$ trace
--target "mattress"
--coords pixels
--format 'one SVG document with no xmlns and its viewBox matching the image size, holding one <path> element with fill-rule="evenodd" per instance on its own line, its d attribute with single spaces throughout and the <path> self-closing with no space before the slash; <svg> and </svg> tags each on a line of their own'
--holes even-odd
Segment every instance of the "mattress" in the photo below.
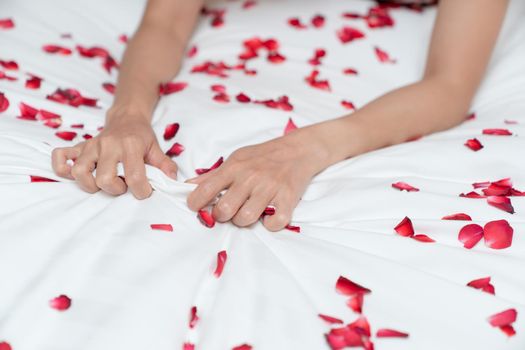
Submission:
<svg viewBox="0 0 525 350">
<path fill-rule="evenodd" d="M 268 232 L 260 222 L 244 229 L 227 222 L 206 228 L 186 205 L 186 197 L 196 186 L 182 181 L 243 146 L 281 136 L 290 120 L 299 127 L 348 114 L 389 90 L 417 80 L 422 75 L 436 8 L 390 8 L 391 24 L 366 21 L 373 1 L 235 0 L 209 3 L 193 36 L 182 69 L 174 81 L 176 91 L 161 98 L 152 121 L 164 151 L 178 141 L 185 150 L 173 159 L 179 164 L 178 182 L 147 165 L 147 176 L 155 191 L 150 198 L 138 201 L 129 193 L 116 197 L 104 193 L 86 194 L 72 181 L 58 177 L 52 171 L 50 157 L 53 148 L 72 145 L 98 133 L 112 100 L 111 88 L 126 41 L 139 22 L 144 0 L 49 0 L 4 0 L 0 5 L 0 279 L 0 349 L 26 350 L 193 349 L 341 349 L 347 347 L 386 350 L 478 349 L 525 350 L 525 198 L 524 128 L 525 122 L 525 2 L 512 0 L 486 76 L 472 104 L 472 117 L 450 130 L 357 156 L 331 166 L 314 178 L 294 213 L 291 224 L 299 229 Z M 237 67 L 245 39 L 278 40 L 280 57 L 261 56 Z M 313 69 L 316 48 L 325 50 L 318 78 L 329 82 L 331 91 L 304 82 Z M 363 39 L 342 43 L 336 32 L 347 25 L 366 34 Z M 166 142 L 162 136 L 167 124 L 180 123 L 178 135 Z M 214 98 L 213 84 L 224 84 L 229 98 Z M 272 108 L 281 96 L 287 96 L 292 107 Z M 476 152 L 464 143 L 475 138 L 484 146 Z M 482 240 L 470 249 L 461 233 Z M 109 54 L 100 58 L 88 49 L 101 46 Z M 242 103 L 235 98 L 240 92 L 251 98 L 253 103 Z"/>
</svg>

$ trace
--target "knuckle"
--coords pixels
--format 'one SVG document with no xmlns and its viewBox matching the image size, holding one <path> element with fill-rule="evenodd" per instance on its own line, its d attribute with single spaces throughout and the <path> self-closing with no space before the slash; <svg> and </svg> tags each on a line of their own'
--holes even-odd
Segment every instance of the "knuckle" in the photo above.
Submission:
<svg viewBox="0 0 525 350">
<path fill-rule="evenodd" d="M 63 164 L 61 165 L 57 165 L 55 169 L 55 173 L 60 176 L 63 177 L 69 175 L 69 168 L 67 165 Z"/>
<path fill-rule="evenodd" d="M 216 209 L 217 214 L 222 217 L 226 217 L 224 216 L 230 217 L 233 213 L 233 209 L 231 205 L 226 201 L 223 200 L 218 202 L 215 207 Z"/>
<path fill-rule="evenodd" d="M 80 164 L 76 164 L 72 166 L 71 173 L 74 177 L 78 177 L 88 172 L 88 168 L 84 165 Z"/>
<path fill-rule="evenodd" d="M 254 210 L 246 208 L 244 208 L 240 210 L 239 215 L 239 220 L 245 223 L 250 224 L 256 221 L 259 216 Z"/>
<path fill-rule="evenodd" d="M 97 185 L 98 186 L 102 188 L 110 188 L 113 183 L 113 177 L 110 175 L 106 174 L 102 174 L 98 176 L 97 176 L 95 181 Z"/>
<path fill-rule="evenodd" d="M 208 182 L 203 182 L 200 186 L 200 190 L 203 195 L 209 197 L 207 196 L 212 196 L 216 193 L 212 193 L 214 192 L 214 189 L 212 183 Z"/>
<path fill-rule="evenodd" d="M 125 175 L 126 183 L 127 183 L 132 186 L 137 185 L 143 182 L 144 178 L 141 173 L 134 171 L 136 172 L 131 172 Z"/>
</svg>

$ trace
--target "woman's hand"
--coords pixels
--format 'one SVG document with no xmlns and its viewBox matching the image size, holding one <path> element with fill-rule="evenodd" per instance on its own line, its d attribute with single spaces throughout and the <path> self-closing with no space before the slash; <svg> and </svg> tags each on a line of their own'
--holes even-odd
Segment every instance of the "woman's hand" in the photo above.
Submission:
<svg viewBox="0 0 525 350">
<path fill-rule="evenodd" d="M 177 167 L 174 161 L 161 150 L 148 118 L 131 113 L 120 112 L 112 108 L 108 113 L 107 121 L 103 130 L 95 137 L 82 142 L 72 147 L 55 148 L 52 153 L 52 165 L 56 175 L 76 180 L 79 186 L 90 194 L 101 190 L 113 195 L 119 195 L 125 193 L 128 187 L 137 199 L 144 199 L 151 195 L 152 189 L 146 177 L 145 163 L 156 167 L 172 178 L 176 179 Z M 117 165 L 120 161 L 124 165 L 125 181 L 117 175 Z M 69 158 L 75 161 L 73 166 L 66 163 Z M 96 178 L 92 173 L 96 167 Z M 119 115 L 125 113 L 125 118 Z"/>
<path fill-rule="evenodd" d="M 213 208 L 212 214 L 217 221 L 223 222 L 231 220 L 238 226 L 249 226 L 258 220 L 266 207 L 270 205 L 275 207 L 275 214 L 264 216 L 263 223 L 265 227 L 272 231 L 277 231 L 285 227 L 290 222 L 292 214 L 302 195 L 312 178 L 322 167 L 322 162 L 323 155 L 320 148 L 316 148 L 303 130 L 299 129 L 289 134 L 263 143 L 240 148 L 231 154 L 229 158 L 218 168 L 185 182 L 198 184 L 197 188 L 189 195 L 187 200 L 189 208 L 196 211 L 207 205 L 211 201 L 223 190 L 227 189 Z"/>
</svg>

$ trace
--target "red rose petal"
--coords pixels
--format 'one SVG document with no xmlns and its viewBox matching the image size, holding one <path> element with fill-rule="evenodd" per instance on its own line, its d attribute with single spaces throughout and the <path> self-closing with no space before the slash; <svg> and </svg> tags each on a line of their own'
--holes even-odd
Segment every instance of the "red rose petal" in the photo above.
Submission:
<svg viewBox="0 0 525 350">
<path fill-rule="evenodd" d="M 364 33 L 357 29 L 352 27 L 346 26 L 343 27 L 337 31 L 337 35 L 340 41 L 344 44 L 351 42 L 357 39 L 360 39 L 365 37 Z"/>
<path fill-rule="evenodd" d="M 363 293 L 359 293 L 354 295 L 349 299 L 348 299 L 346 303 L 348 307 L 350 307 L 354 312 L 358 313 L 362 313 L 362 308 L 364 300 Z"/>
<path fill-rule="evenodd" d="M 7 19 L 0 19 L 0 29 L 11 29 L 15 27 L 14 21 L 10 18 L 5 18 Z"/>
<path fill-rule="evenodd" d="M 220 93 L 226 93 L 226 87 L 224 85 L 220 84 L 213 84 L 215 85 L 211 85 L 211 87 L 210 87 L 212 91 Z"/>
<path fill-rule="evenodd" d="M 229 103 L 230 101 L 230 97 L 225 93 L 219 93 L 214 96 L 213 95 L 213 100 L 217 101 L 215 102 L 225 103 Z"/>
<path fill-rule="evenodd" d="M 465 248 L 470 249 L 476 245 L 480 241 L 483 236 L 483 229 L 480 225 L 476 224 L 469 224 L 462 227 L 458 235 L 458 239 L 462 242 Z"/>
<path fill-rule="evenodd" d="M 208 210 L 202 209 L 198 211 L 198 217 L 202 224 L 209 228 L 210 228 L 214 227 L 215 223 L 215 220 Z"/>
<path fill-rule="evenodd" d="M 5 97 L 4 93 L 1 93 L 0 91 L 0 113 L 6 111 L 8 108 L 10 104 L 8 99 Z"/>
<path fill-rule="evenodd" d="M 360 335 L 364 335 L 368 337 L 371 335 L 370 325 L 366 317 L 362 316 L 361 316 L 353 322 L 349 324 L 348 325 L 349 328 L 357 331 Z"/>
<path fill-rule="evenodd" d="M 72 300 L 68 296 L 64 295 L 60 295 L 50 300 L 49 303 L 50 307 L 56 310 L 60 311 L 64 311 L 70 308 Z"/>
<path fill-rule="evenodd" d="M 197 315 L 197 307 L 195 306 L 193 306 L 190 311 L 190 317 L 189 324 L 189 328 L 194 328 L 199 319 L 199 318 Z"/>
<path fill-rule="evenodd" d="M 165 154 L 171 157 L 175 156 L 179 156 L 185 149 L 183 145 L 177 142 L 171 146 L 169 150 L 167 150 Z"/>
<path fill-rule="evenodd" d="M 298 233 L 300 233 L 300 226 L 296 226 L 288 224 L 288 225 L 285 226 L 285 229 Z"/>
<path fill-rule="evenodd" d="M 51 100 L 58 103 L 66 104 L 70 105 L 74 107 L 78 107 L 82 105 L 92 107 L 97 107 L 97 99 L 89 98 L 82 96 L 78 90 L 74 89 L 58 89 L 50 95 L 46 95 L 46 99 Z"/>
<path fill-rule="evenodd" d="M 311 86 L 319 89 L 329 91 L 331 90 L 330 85 L 328 80 L 324 80 L 318 79 L 319 71 L 315 69 L 306 77 L 305 76 L 305 81 Z"/>
<path fill-rule="evenodd" d="M 341 334 L 334 334 L 332 329 L 329 334 L 325 334 L 326 340 L 328 344 L 332 350 L 340 350 L 346 347 L 347 343 L 344 336 Z"/>
<path fill-rule="evenodd" d="M 469 114 L 466 118 L 466 120 L 472 120 L 476 119 L 476 114 L 474 113 Z"/>
<path fill-rule="evenodd" d="M 509 337 L 514 336 L 516 333 L 515 329 L 510 325 L 504 325 L 499 327 L 501 331 L 507 335 Z"/>
<path fill-rule="evenodd" d="M 102 85 L 105 90 L 111 94 L 114 94 L 115 92 L 116 87 L 113 83 L 105 82 L 107 83 L 103 83 Z"/>
<path fill-rule="evenodd" d="M 289 118 L 289 119 L 286 126 L 284 130 L 284 135 L 285 135 L 297 129 L 297 127 L 291 118 Z"/>
<path fill-rule="evenodd" d="M 468 147 L 472 150 L 474 151 L 478 151 L 484 147 L 481 143 L 480 141 L 475 138 L 474 138 L 466 141 L 464 145 Z"/>
<path fill-rule="evenodd" d="M 241 344 L 243 345 L 239 345 L 232 348 L 232 350 L 252 350 L 252 346 L 248 344 Z"/>
<path fill-rule="evenodd" d="M 209 168 L 199 168 L 195 170 L 198 175 L 201 175 L 217 168 L 223 163 L 223 157 L 221 157 Z"/>
<path fill-rule="evenodd" d="M 25 83 L 25 87 L 29 89 L 39 89 L 41 85 L 42 78 L 32 75 L 27 79 Z"/>
<path fill-rule="evenodd" d="M 390 337 L 397 337 L 406 338 L 410 335 L 408 333 L 402 332 L 396 330 L 390 329 L 378 329 L 376 333 L 376 336 L 379 338 Z"/>
<path fill-rule="evenodd" d="M 403 182 L 396 182 L 391 185 L 392 187 L 401 191 L 406 190 L 404 191 L 411 192 L 415 192 L 419 191 L 419 189 L 407 183 Z"/>
<path fill-rule="evenodd" d="M 496 295 L 495 294 L 495 290 L 494 286 L 490 283 L 491 277 L 487 277 L 478 279 L 472 281 L 468 283 L 467 282 L 467 286 L 477 289 L 479 289 L 490 294 Z"/>
<path fill-rule="evenodd" d="M 179 123 L 172 123 L 167 125 L 166 124 L 165 130 L 163 136 L 164 140 L 168 141 L 175 137 L 180 127 Z"/>
<path fill-rule="evenodd" d="M 504 129 L 494 128 L 492 129 L 483 129 L 482 133 L 486 135 L 506 136 L 508 136 L 512 135 L 512 131 L 511 133 L 508 129 Z"/>
<path fill-rule="evenodd" d="M 413 226 L 411 220 L 407 217 L 405 217 L 401 222 L 397 224 L 394 228 L 397 234 L 402 235 L 400 236 L 410 237 L 414 235 L 414 231 Z"/>
<path fill-rule="evenodd" d="M 171 224 L 150 224 L 151 229 L 156 230 L 160 230 L 164 231 L 173 232 L 173 228 Z"/>
<path fill-rule="evenodd" d="M 127 35 L 126 34 L 123 34 L 119 35 L 118 39 L 121 43 L 126 44 L 127 44 L 127 43 L 129 39 Z"/>
<path fill-rule="evenodd" d="M 337 318 L 330 316 L 322 314 L 318 314 L 319 317 L 325 321 L 331 324 L 343 324 L 343 321 Z"/>
<path fill-rule="evenodd" d="M 513 206 L 512 206 L 510 198 L 502 196 L 488 196 L 487 199 L 487 203 L 490 205 L 507 212 L 511 214 L 515 213 Z"/>
<path fill-rule="evenodd" d="M 272 63 L 276 63 L 276 64 L 284 62 L 286 59 L 284 56 L 277 52 L 270 52 L 267 57 L 267 60 Z"/>
<path fill-rule="evenodd" d="M 420 242 L 427 243 L 434 243 L 435 241 L 435 240 L 424 234 L 417 234 L 413 236 L 411 236 L 411 238 L 416 240 Z"/>
<path fill-rule="evenodd" d="M 395 59 L 391 59 L 388 53 L 378 47 L 374 47 L 374 49 L 376 56 L 381 63 L 396 63 L 396 61 Z"/>
<path fill-rule="evenodd" d="M 308 27 L 305 24 L 301 23 L 301 20 L 299 18 L 296 17 L 288 19 L 288 24 L 293 27 L 297 29 L 304 29 Z"/>
<path fill-rule="evenodd" d="M 12 348 L 10 344 L 8 342 L 4 341 L 0 341 L 0 350 L 12 350 Z M 0 22 L 0 29 L 1 27 L 1 20 Z"/>
<path fill-rule="evenodd" d="M 486 223 L 483 229 L 484 231 L 484 241 L 486 246 L 493 249 L 502 249 L 510 247 L 512 243 L 513 233 L 513 229 L 506 220 L 497 220 Z"/>
<path fill-rule="evenodd" d="M 343 70 L 343 74 L 348 75 L 358 75 L 358 71 L 356 69 L 352 68 L 347 68 Z"/>
<path fill-rule="evenodd" d="M 167 82 L 169 83 L 160 84 L 159 87 L 159 94 L 162 95 L 168 95 L 170 94 L 179 92 L 185 89 L 188 85 L 188 83 L 184 82 Z"/>
<path fill-rule="evenodd" d="M 499 313 L 492 315 L 488 318 L 489 323 L 494 327 L 499 327 L 509 325 L 516 321 L 517 316 L 517 312 L 516 309 L 511 308 L 513 309 L 508 309 Z"/>
<path fill-rule="evenodd" d="M 352 296 L 356 294 L 364 294 L 369 293 L 372 291 L 342 276 L 340 276 L 337 281 L 336 284 L 336 290 L 341 294 L 349 296 Z"/>
<path fill-rule="evenodd" d="M 16 61 L 10 60 L 12 61 L 8 61 L 0 60 L 0 66 L 7 70 L 18 70 L 19 68 L 19 66 Z"/>
<path fill-rule="evenodd" d="M 325 20 L 324 16 L 319 14 L 316 14 L 311 20 L 311 24 L 316 28 L 320 28 L 324 26 Z"/>
<path fill-rule="evenodd" d="M 46 53 L 65 55 L 71 55 L 72 51 L 71 49 L 62 46 L 56 45 L 51 44 L 49 45 L 45 45 L 42 47 L 43 51 L 48 52 Z"/>
<path fill-rule="evenodd" d="M 356 109 L 354 104 L 351 101 L 343 100 L 341 101 L 341 105 L 345 108 L 350 110 L 354 110 Z"/>
<path fill-rule="evenodd" d="M 54 133 L 56 136 L 66 141 L 70 141 L 74 139 L 77 135 L 77 133 L 72 131 L 62 131 Z"/>
<path fill-rule="evenodd" d="M 275 214 L 275 208 L 271 206 L 269 206 L 264 209 L 263 215 L 268 215 L 270 216 Z"/>
<path fill-rule="evenodd" d="M 471 191 L 466 194 L 462 193 L 459 195 L 460 197 L 471 198 L 486 198 L 486 196 L 484 196 L 474 191 Z"/>
<path fill-rule="evenodd" d="M 250 97 L 243 93 L 238 93 L 240 94 L 236 95 L 236 100 L 239 102 L 243 103 L 247 103 L 251 102 L 251 101 Z"/>
<path fill-rule="evenodd" d="M 464 213 L 457 213 L 453 214 L 447 215 L 441 218 L 443 220 L 457 220 L 472 221 L 472 218 L 468 215 Z"/>
<path fill-rule="evenodd" d="M 183 350 L 194 350 L 195 348 L 194 344 L 186 342 L 186 343 L 183 344 Z"/>
<path fill-rule="evenodd" d="M 224 266 L 227 260 L 227 252 L 223 250 L 217 253 L 217 261 L 216 268 L 214 272 L 214 276 L 217 278 L 219 278 L 223 272 Z"/>
<path fill-rule="evenodd" d="M 59 182 L 56 180 L 52 179 L 41 176 L 34 175 L 30 175 L 30 182 Z"/>
</svg>

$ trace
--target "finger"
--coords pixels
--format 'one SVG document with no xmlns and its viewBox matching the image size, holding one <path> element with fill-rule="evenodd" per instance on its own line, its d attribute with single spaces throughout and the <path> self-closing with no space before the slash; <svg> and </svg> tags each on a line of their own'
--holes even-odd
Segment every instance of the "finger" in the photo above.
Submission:
<svg viewBox="0 0 525 350">
<path fill-rule="evenodd" d="M 285 191 L 279 191 L 276 195 L 270 202 L 275 208 L 275 213 L 272 215 L 265 215 L 263 219 L 263 224 L 268 230 L 273 231 L 278 231 L 282 229 L 289 224 L 292 216 L 293 211 L 297 204 L 299 199 L 294 198 Z"/>
<path fill-rule="evenodd" d="M 106 154 L 102 151 L 97 162 L 96 171 L 96 183 L 99 188 L 108 193 L 114 195 L 119 195 L 125 193 L 127 189 L 125 182 L 121 178 L 117 176 L 117 172 L 118 158 L 116 155 L 112 155 Z"/>
<path fill-rule="evenodd" d="M 195 177 L 188 179 L 184 181 L 186 183 L 199 184 L 201 183 L 215 174 L 217 173 L 214 171 L 218 169 L 214 169 L 199 175 Z"/>
<path fill-rule="evenodd" d="M 167 155 L 163 153 L 159 145 L 155 143 L 152 147 L 150 151 L 146 157 L 146 163 L 156 167 L 162 171 L 168 176 L 176 180 L 177 176 L 178 167 L 176 163 Z"/>
<path fill-rule="evenodd" d="M 96 166 L 97 155 L 94 150 L 87 150 L 84 148 L 83 152 L 78 156 L 73 165 L 71 169 L 71 173 L 72 177 L 76 180 L 77 184 L 85 191 L 89 193 L 94 193 L 100 190 L 98 186 L 97 186 L 94 178 L 92 173 Z"/>
<path fill-rule="evenodd" d="M 66 162 L 69 160 L 72 160 L 77 158 L 81 153 L 83 147 L 79 144 L 72 147 L 64 147 L 54 148 L 52 152 L 52 167 L 54 171 L 58 176 L 75 180 L 71 174 L 71 170 L 72 166 Z"/>
<path fill-rule="evenodd" d="M 152 188 L 147 179 L 146 174 L 144 160 L 141 152 L 137 149 L 130 149 L 128 148 L 122 159 L 125 175 L 124 175 L 126 184 L 136 199 L 144 199 L 149 197 L 152 192 Z"/>
<path fill-rule="evenodd" d="M 215 173 L 214 172 L 214 176 L 210 176 L 207 180 L 199 184 L 189 195 L 187 199 L 187 203 L 189 208 L 194 211 L 197 211 L 201 209 L 213 200 L 217 195 L 220 192 L 224 189 L 228 188 L 232 182 L 231 178 L 225 175 L 225 172 L 219 171 Z"/>
<path fill-rule="evenodd" d="M 224 222 L 228 221 L 233 218 L 249 197 L 251 190 L 249 187 L 242 183 L 236 183 L 234 182 L 227 190 L 223 196 L 221 196 L 219 200 L 212 210 L 212 214 L 215 219 L 220 222 Z"/>
<path fill-rule="evenodd" d="M 265 209 L 269 204 L 275 193 L 264 189 L 259 190 L 254 190 L 248 199 L 237 212 L 233 218 L 233 223 L 238 226 L 248 226 L 252 224 L 258 220 Z"/>
</svg>

